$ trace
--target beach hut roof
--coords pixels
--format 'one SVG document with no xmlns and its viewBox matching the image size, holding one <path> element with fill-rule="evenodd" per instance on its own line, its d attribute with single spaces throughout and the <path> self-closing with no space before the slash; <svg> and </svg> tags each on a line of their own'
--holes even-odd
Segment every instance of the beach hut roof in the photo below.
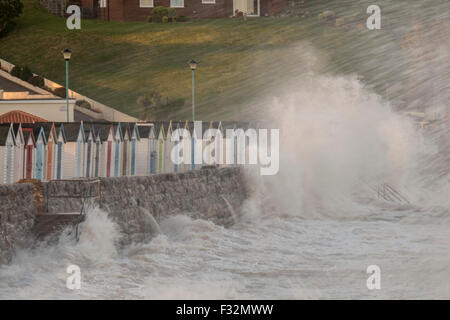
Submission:
<svg viewBox="0 0 450 320">
<path fill-rule="evenodd" d="M 139 124 L 140 123 L 136 124 L 136 127 L 139 134 L 139 137 L 148 138 L 152 129 L 154 126 L 154 124 L 153 123 L 149 124 L 151 123 Z"/>
<path fill-rule="evenodd" d="M 57 128 L 58 143 L 59 141 L 59 136 L 62 135 L 63 141 L 65 144 L 67 141 L 65 134 L 64 125 L 62 123 L 59 126 L 58 130 Z M 56 124 L 55 127 L 56 129 Z"/>
<path fill-rule="evenodd" d="M 201 131 L 202 137 L 207 130 L 210 128 L 211 122 L 209 121 L 202 121 L 202 129 L 201 127 L 202 133 Z M 196 124 L 192 121 L 188 121 L 186 130 L 187 129 L 190 133 L 192 137 L 193 136 L 195 125 Z M 183 126 L 184 128 L 184 125 Z"/>
<path fill-rule="evenodd" d="M 48 140 L 49 137 L 52 132 L 52 130 L 54 123 L 48 122 L 37 122 L 39 123 L 34 123 L 35 126 L 38 127 L 42 128 L 46 139 Z M 55 138 L 57 141 L 57 134 L 55 129 Z"/>
<path fill-rule="evenodd" d="M 83 127 L 84 133 L 86 137 L 88 136 L 91 131 L 92 133 L 93 128 L 93 124 L 89 122 L 83 122 Z"/>
<path fill-rule="evenodd" d="M 96 129 L 97 127 L 96 133 L 97 131 L 97 136 L 99 136 L 101 141 L 107 141 L 112 125 L 113 124 L 109 124 L 103 123 L 101 124 L 96 124 Z M 113 127 L 113 131 L 114 133 L 114 129 Z"/>
<path fill-rule="evenodd" d="M 130 140 L 131 136 L 130 124 L 126 122 L 122 123 L 121 122 L 122 134 L 123 138 L 128 137 L 128 140 Z"/>
<path fill-rule="evenodd" d="M 17 137 L 19 133 L 19 128 L 21 128 L 20 123 L 13 123 L 12 126 L 14 128 L 12 128 L 14 135 L 14 137 Z M 2 123 L 4 124 L 0 124 L 0 126 L 5 127 L 9 127 L 12 125 L 9 123 Z"/>
<path fill-rule="evenodd" d="M 24 137 L 25 144 L 27 144 L 30 137 L 31 137 L 33 144 L 34 148 L 36 145 L 36 143 L 32 128 L 22 128 L 22 130 Z"/>
<path fill-rule="evenodd" d="M 120 122 L 118 124 L 117 122 L 114 132 L 115 138 L 119 133 L 119 137 L 122 142 L 123 138 L 123 133 L 122 129 L 121 125 L 122 126 Z"/>
<path fill-rule="evenodd" d="M 32 130 L 33 132 L 34 137 L 37 139 L 41 131 L 41 127 L 40 123 L 22 123 L 22 128 L 27 128 Z"/>
<path fill-rule="evenodd" d="M 23 123 L 22 126 L 23 129 L 31 129 L 33 133 L 33 137 L 36 144 L 36 142 L 41 134 L 45 145 L 47 142 L 47 137 L 43 127 L 42 128 L 42 123 Z"/>
<path fill-rule="evenodd" d="M 77 141 L 80 130 L 80 126 L 83 124 L 79 122 L 65 122 L 63 123 L 55 123 L 55 126 L 59 126 L 63 125 L 63 130 L 65 137 L 66 141 L 71 142 Z"/>
<path fill-rule="evenodd" d="M 164 127 L 163 122 L 159 121 L 157 123 L 156 121 L 154 126 L 155 132 L 155 137 L 158 138 L 160 134 L 162 128 L 163 130 L 163 134 L 165 135 L 164 131 Z"/>
<path fill-rule="evenodd" d="M 138 128 L 136 123 L 129 123 L 130 131 L 130 139 L 134 137 L 135 137 L 136 140 L 140 140 L 140 136 Z"/>
<path fill-rule="evenodd" d="M 12 135 L 13 135 L 13 133 L 10 126 L 1 126 L 0 129 L 0 144 L 1 146 L 5 146 L 8 138 L 8 136 L 10 133 L 10 131 Z M 13 140 L 14 143 L 14 136 L 13 136 L 12 136 Z"/>
</svg>

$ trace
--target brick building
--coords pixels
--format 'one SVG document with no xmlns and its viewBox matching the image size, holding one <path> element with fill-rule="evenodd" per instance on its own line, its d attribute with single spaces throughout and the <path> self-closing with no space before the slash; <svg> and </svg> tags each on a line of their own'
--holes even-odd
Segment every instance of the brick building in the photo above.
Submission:
<svg viewBox="0 0 450 320">
<path fill-rule="evenodd" d="M 81 0 L 84 14 L 105 20 L 118 21 L 145 21 L 148 16 L 152 15 L 153 8 L 157 6 L 162 6 L 175 8 L 179 16 L 185 16 L 193 18 L 225 18 L 234 16 L 239 12 L 245 13 L 249 16 L 270 16 L 276 14 L 286 7 L 288 0 Z"/>
</svg>

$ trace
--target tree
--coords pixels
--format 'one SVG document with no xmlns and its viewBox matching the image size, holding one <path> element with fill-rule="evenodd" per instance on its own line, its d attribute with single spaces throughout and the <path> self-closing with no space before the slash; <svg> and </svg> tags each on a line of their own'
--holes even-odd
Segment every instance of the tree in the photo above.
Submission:
<svg viewBox="0 0 450 320">
<path fill-rule="evenodd" d="M 147 118 L 152 109 L 154 109 L 162 105 L 161 97 L 162 98 L 160 94 L 156 92 L 152 92 L 150 93 L 142 96 L 138 96 L 137 103 L 140 108 L 141 114 L 141 118 Z"/>
<path fill-rule="evenodd" d="M 152 93 L 148 94 L 138 97 L 137 102 L 137 104 L 143 108 L 148 109 L 153 107 L 158 106 L 161 104 L 161 96 L 159 93 L 155 92 L 150 92 Z"/>
<path fill-rule="evenodd" d="M 13 20 L 21 14 L 23 9 L 23 3 L 19 0 L 0 0 L 0 36 L 5 35 L 14 25 Z"/>
</svg>

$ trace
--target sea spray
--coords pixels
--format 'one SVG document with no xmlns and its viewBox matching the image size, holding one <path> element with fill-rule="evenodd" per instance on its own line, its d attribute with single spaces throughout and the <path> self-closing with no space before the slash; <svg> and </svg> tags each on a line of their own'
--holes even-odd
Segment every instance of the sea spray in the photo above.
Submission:
<svg viewBox="0 0 450 320">
<path fill-rule="evenodd" d="M 225 203 L 232 218 L 234 224 L 238 222 L 238 217 L 229 201 L 227 200 L 225 196 L 221 195 L 221 197 Z"/>
<path fill-rule="evenodd" d="M 44 241 L 40 242 L 30 249 L 22 249 L 17 251 L 11 263 L 0 268 L 0 298 L 6 298 L 10 290 L 15 292 L 16 297 L 32 299 L 36 298 L 43 299 L 47 298 L 52 299 L 63 298 L 59 295 L 66 289 L 66 268 L 71 265 L 80 266 L 82 275 L 90 268 L 105 268 L 117 257 L 118 251 L 116 245 L 120 237 L 120 233 L 115 223 L 108 218 L 108 213 L 98 208 L 91 208 L 86 214 L 86 220 L 79 225 L 80 238 L 78 242 L 74 237 L 72 227 L 68 226 L 66 230 L 61 233 L 57 242 L 52 241 L 48 242 Z M 86 287 L 89 283 L 83 282 Z M 77 297 L 75 292 L 72 297 Z M 70 295 L 65 298 L 72 298 Z"/>
<path fill-rule="evenodd" d="M 157 222 L 153 216 L 149 211 L 144 208 L 140 207 L 138 207 L 138 209 L 143 216 L 145 217 L 145 221 L 142 223 L 145 223 L 148 228 L 147 227 L 148 232 L 152 233 L 153 236 L 158 236 L 156 235 L 162 234 L 160 227 Z"/>
<path fill-rule="evenodd" d="M 355 202 L 355 194 L 366 191 L 362 183 L 375 184 L 382 180 L 400 189 L 410 176 L 412 163 L 416 161 L 418 154 L 416 131 L 412 122 L 407 118 L 394 112 L 386 101 L 369 90 L 355 77 L 314 75 L 306 81 L 300 79 L 286 84 L 286 93 L 282 98 L 270 99 L 264 112 L 273 119 L 272 125 L 280 129 L 280 173 L 273 177 L 264 177 L 268 203 L 263 207 L 276 207 L 279 214 L 283 212 L 295 212 L 304 217 L 341 216 L 360 215 L 359 205 Z"/>
<path fill-rule="evenodd" d="M 104 258 L 109 259 L 117 254 L 117 244 L 121 235 L 118 227 L 108 216 L 106 212 L 97 207 L 87 212 L 85 221 L 80 224 L 79 229 L 79 241 L 73 248 L 84 257 L 91 260 L 98 260 Z"/>
</svg>

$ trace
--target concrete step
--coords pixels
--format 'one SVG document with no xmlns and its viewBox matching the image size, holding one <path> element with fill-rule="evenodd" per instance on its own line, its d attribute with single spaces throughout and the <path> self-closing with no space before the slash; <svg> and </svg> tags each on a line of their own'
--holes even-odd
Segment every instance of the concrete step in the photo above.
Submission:
<svg viewBox="0 0 450 320">
<path fill-rule="evenodd" d="M 75 226 L 83 220 L 84 216 L 77 212 L 70 212 L 66 213 L 62 213 L 52 214 L 45 213 L 36 215 L 35 224 L 33 229 L 33 233 L 35 237 L 39 239 L 52 235 L 58 235 L 66 228 L 70 226 Z"/>
</svg>

